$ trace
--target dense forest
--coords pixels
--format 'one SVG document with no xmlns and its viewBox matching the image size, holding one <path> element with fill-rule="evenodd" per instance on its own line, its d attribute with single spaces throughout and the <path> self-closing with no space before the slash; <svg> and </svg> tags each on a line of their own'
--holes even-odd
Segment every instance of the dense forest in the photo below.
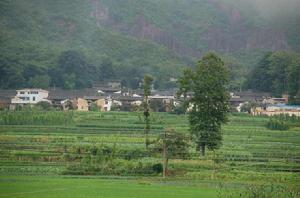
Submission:
<svg viewBox="0 0 300 198">
<path fill-rule="evenodd" d="M 291 5 L 280 15 L 262 9 L 277 3 L 258 5 L 245 0 L 237 2 L 233 0 L 188 0 L 184 1 L 172 0 L 155 0 L 151 1 L 141 0 L 51 0 L 1 0 L 0 8 L 0 89 L 11 89 L 25 87 L 39 87 L 44 88 L 55 86 L 67 89 L 74 89 L 90 87 L 93 83 L 109 79 L 120 79 L 123 85 L 137 89 L 145 74 L 153 75 L 155 87 L 161 89 L 176 86 L 169 78 L 177 78 L 184 66 L 192 66 L 208 51 L 215 51 L 221 55 L 230 72 L 230 90 L 239 90 L 244 87 L 251 88 L 254 84 L 248 80 L 249 74 L 255 66 L 259 67 L 261 59 L 270 51 L 299 51 L 300 42 L 299 37 L 299 14 L 297 10 L 297 6 Z M 278 94 L 285 89 L 279 88 L 274 94 Z"/>
<path fill-rule="evenodd" d="M 254 68 L 251 72 L 245 84 L 246 88 L 250 88 L 259 91 L 270 92 L 274 96 L 281 97 L 282 94 L 288 94 L 290 98 L 290 103 L 296 104 L 300 104 L 300 55 L 295 53 L 290 53 L 283 51 L 272 53 L 267 53 L 259 62 Z"/>
</svg>

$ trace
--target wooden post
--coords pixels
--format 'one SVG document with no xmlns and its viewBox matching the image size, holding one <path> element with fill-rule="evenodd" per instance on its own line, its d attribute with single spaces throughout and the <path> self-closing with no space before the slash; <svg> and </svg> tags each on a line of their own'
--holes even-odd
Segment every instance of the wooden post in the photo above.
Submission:
<svg viewBox="0 0 300 198">
<path fill-rule="evenodd" d="M 163 178 L 165 179 L 167 175 L 167 151 L 166 138 L 167 134 L 166 133 L 166 129 L 164 133 L 163 148 Z"/>
</svg>

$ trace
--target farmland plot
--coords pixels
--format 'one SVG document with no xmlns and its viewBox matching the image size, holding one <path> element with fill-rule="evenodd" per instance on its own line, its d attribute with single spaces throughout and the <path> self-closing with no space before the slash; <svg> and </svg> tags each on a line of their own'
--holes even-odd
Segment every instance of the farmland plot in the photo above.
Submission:
<svg viewBox="0 0 300 198">
<path fill-rule="evenodd" d="M 134 181 L 141 180 L 147 184 L 164 185 L 167 189 L 174 185 L 188 188 L 195 186 L 207 189 L 208 195 L 212 197 L 217 196 L 217 192 L 220 185 L 227 189 L 239 190 L 249 185 L 260 185 L 271 184 L 286 187 L 297 190 L 300 182 L 300 129 L 297 125 L 285 131 L 268 130 L 265 126 L 268 118 L 262 117 L 253 117 L 245 115 L 230 115 L 230 122 L 222 128 L 224 140 L 221 149 L 214 152 L 209 151 L 205 157 L 200 157 L 192 142 L 188 159 L 170 159 L 169 166 L 169 176 L 163 181 L 161 177 L 162 154 L 152 150 L 159 135 L 163 134 L 165 129 L 171 128 L 177 131 L 188 134 L 188 121 L 185 115 L 180 116 L 164 113 L 152 113 L 151 120 L 150 142 L 154 142 L 149 150 L 145 149 L 144 122 L 142 113 L 136 112 L 72 112 L 68 114 L 64 112 L 43 112 L 43 116 L 35 113 L 35 118 L 22 119 L 22 115 L 0 113 L 0 162 L 1 186 L 0 192 L 2 193 L 10 178 L 14 178 L 18 181 L 29 178 L 44 178 L 46 182 L 50 177 L 49 186 L 56 179 L 60 182 L 65 183 L 62 177 L 76 176 L 81 178 L 78 182 L 94 183 L 83 178 L 87 177 L 96 178 L 95 182 L 105 183 L 105 179 L 119 178 L 115 182 L 125 181 L 129 178 Z M 38 196 L 29 194 L 27 197 L 33 197 Z M 18 182 L 11 185 L 19 186 Z M 14 193 L 13 190 L 6 194 Z M 50 124 L 44 124 L 49 120 Z M 34 185 L 30 188 L 35 189 Z"/>
</svg>

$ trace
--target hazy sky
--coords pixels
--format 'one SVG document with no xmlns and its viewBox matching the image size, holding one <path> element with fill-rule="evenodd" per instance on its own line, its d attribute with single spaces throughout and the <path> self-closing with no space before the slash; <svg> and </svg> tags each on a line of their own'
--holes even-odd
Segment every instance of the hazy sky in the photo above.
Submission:
<svg viewBox="0 0 300 198">
<path fill-rule="evenodd" d="M 263 17 L 289 17 L 287 16 L 295 17 L 299 17 L 300 15 L 300 0 L 249 0 L 247 1 L 252 1 L 256 4 L 255 5 L 260 12 Z"/>
</svg>

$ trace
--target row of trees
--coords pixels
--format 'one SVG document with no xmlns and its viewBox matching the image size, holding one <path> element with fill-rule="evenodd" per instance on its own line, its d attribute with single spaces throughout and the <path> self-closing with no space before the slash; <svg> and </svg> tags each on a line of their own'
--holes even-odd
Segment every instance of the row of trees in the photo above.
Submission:
<svg viewBox="0 0 300 198">
<path fill-rule="evenodd" d="M 60 54 L 56 63 L 52 63 L 50 67 L 46 66 L 42 66 L 34 62 L 26 64 L 23 63 L 17 58 L 0 57 L 0 88 L 6 89 L 13 88 L 29 87 L 46 88 L 53 86 L 60 87 L 66 89 L 70 89 L 90 87 L 93 82 L 114 78 L 116 77 L 112 61 L 108 58 L 104 58 L 100 64 L 98 65 L 91 64 L 83 54 L 77 51 L 65 51 Z"/>
<path fill-rule="evenodd" d="M 0 54 L 0 89 L 12 89 L 26 87 L 46 88 L 53 87 L 60 87 L 64 89 L 77 89 L 91 87 L 93 83 L 113 79 L 120 79 L 123 86 L 135 89 L 139 89 L 145 73 L 155 73 L 149 64 L 138 61 L 132 63 L 124 61 L 121 65 L 120 61 L 106 55 L 95 57 L 87 53 L 87 55 L 81 51 L 70 50 L 68 51 L 64 51 L 58 54 L 54 53 L 50 53 L 41 57 L 38 53 L 29 57 L 6 54 Z M 156 68 L 155 72 L 157 72 L 155 80 L 153 84 L 155 88 L 166 88 L 177 86 L 174 82 L 169 81 L 170 73 L 167 74 Z"/>
</svg>

